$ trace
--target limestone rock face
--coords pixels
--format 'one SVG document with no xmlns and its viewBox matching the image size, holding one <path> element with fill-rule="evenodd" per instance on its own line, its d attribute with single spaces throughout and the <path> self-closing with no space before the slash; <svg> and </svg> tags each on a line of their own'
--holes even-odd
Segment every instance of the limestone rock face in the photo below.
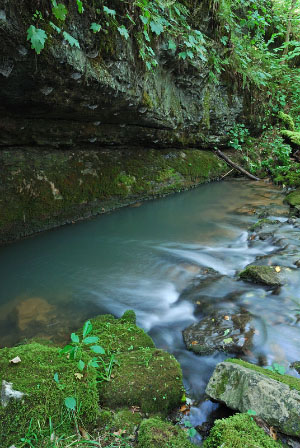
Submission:
<svg viewBox="0 0 300 448">
<path fill-rule="evenodd" d="M 268 424 L 276 427 L 285 434 L 299 437 L 300 433 L 300 391 L 290 388 L 288 384 L 284 384 L 256 371 L 234 363 L 228 362 L 223 362 L 218 364 L 206 388 L 206 392 L 211 398 L 224 403 L 230 408 L 244 412 L 250 410 L 255 411 L 257 415 L 267 422 Z"/>
</svg>

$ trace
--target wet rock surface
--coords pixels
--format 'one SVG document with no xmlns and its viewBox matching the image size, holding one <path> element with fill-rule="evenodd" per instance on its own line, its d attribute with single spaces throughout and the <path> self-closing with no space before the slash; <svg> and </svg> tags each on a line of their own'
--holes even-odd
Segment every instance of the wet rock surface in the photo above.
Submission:
<svg viewBox="0 0 300 448">
<path fill-rule="evenodd" d="M 282 281 L 279 277 L 275 266 L 265 266 L 249 265 L 239 274 L 240 278 L 249 282 L 257 283 L 268 286 L 273 287 L 277 287 L 282 285 Z"/>
<path fill-rule="evenodd" d="M 227 315 L 217 313 L 206 317 L 199 322 L 191 325 L 183 331 L 183 336 L 187 349 L 192 351 L 197 354 L 202 355 L 207 355 L 219 351 L 233 353 L 243 353 L 251 347 L 254 330 L 252 326 L 252 317 L 249 313 L 245 312 L 244 313 Z"/>
</svg>

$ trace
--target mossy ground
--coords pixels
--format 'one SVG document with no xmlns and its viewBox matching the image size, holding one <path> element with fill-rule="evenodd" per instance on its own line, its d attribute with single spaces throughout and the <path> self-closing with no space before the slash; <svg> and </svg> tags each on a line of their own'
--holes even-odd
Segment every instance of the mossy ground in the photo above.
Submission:
<svg viewBox="0 0 300 448">
<path fill-rule="evenodd" d="M 100 386 L 100 401 L 102 405 L 107 406 L 114 409 L 126 406 L 136 406 L 140 407 L 143 413 L 152 414 L 158 414 L 164 416 L 168 415 L 171 411 L 180 405 L 183 393 L 182 376 L 180 365 L 173 356 L 161 350 L 148 348 L 135 351 L 131 351 L 117 355 L 118 365 L 114 367 L 112 380 L 108 382 L 102 382 Z"/>
<path fill-rule="evenodd" d="M 263 431 L 248 414 L 237 414 L 226 419 L 216 420 L 208 438 L 204 441 L 203 448 L 259 448 L 278 448 L 282 445 L 271 438 Z"/>
<path fill-rule="evenodd" d="M 192 448 L 196 446 L 189 441 L 187 434 L 184 430 L 179 427 L 166 422 L 158 418 L 153 418 L 143 421 L 140 427 L 138 438 L 138 448 Z"/>
<path fill-rule="evenodd" d="M 267 376 L 274 380 L 278 381 L 287 385 L 292 389 L 294 389 L 300 392 L 300 379 L 289 375 L 282 375 L 272 371 L 256 365 L 247 362 L 239 359 L 235 359 L 233 358 L 231 359 L 227 359 L 226 362 L 230 362 L 241 365 L 242 366 L 250 369 Z"/>
<path fill-rule="evenodd" d="M 210 151 L 190 150 L 134 150 L 125 152 L 118 150 L 59 151 L 55 150 L 42 152 L 33 150 L 2 151 L 0 157 L 3 168 L 0 174 L 0 182 L 5 191 L 0 200 L 0 241 L 10 240 L 85 217 L 104 212 L 138 200 L 151 198 L 188 188 L 218 178 L 226 172 L 227 166 Z"/>
<path fill-rule="evenodd" d="M 33 343 L 12 348 L 5 348 L 0 350 L 0 380 L 13 383 L 13 388 L 26 394 L 21 401 L 11 400 L 6 407 L 0 406 L 0 447 L 7 448 L 14 443 L 17 447 L 20 438 L 24 436 L 30 425 L 32 431 L 37 430 L 39 426 L 48 427 L 50 418 L 54 427 L 59 427 L 58 433 L 64 434 L 73 433 L 74 429 L 74 419 L 65 406 L 64 401 L 66 397 L 75 397 L 77 404 L 76 415 L 82 426 L 90 427 L 96 423 L 98 416 L 98 396 L 95 371 L 91 370 L 79 381 L 75 376 L 78 371 L 76 364 L 63 357 L 59 357 L 59 348 Z M 9 361 L 18 356 L 22 359 L 20 363 L 12 365 Z M 59 385 L 54 380 L 54 373 L 58 373 Z"/>
<path fill-rule="evenodd" d="M 300 189 L 298 189 L 288 194 L 285 199 L 288 203 L 290 205 L 293 207 L 295 207 L 300 206 Z"/>
</svg>

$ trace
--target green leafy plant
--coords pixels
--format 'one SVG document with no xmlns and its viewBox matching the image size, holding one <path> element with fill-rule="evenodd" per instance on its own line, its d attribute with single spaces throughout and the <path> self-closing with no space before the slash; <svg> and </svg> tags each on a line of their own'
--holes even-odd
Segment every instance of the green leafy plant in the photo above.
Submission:
<svg viewBox="0 0 300 448">
<path fill-rule="evenodd" d="M 47 36 L 46 32 L 42 29 L 37 28 L 33 25 L 31 25 L 27 30 L 27 38 L 31 43 L 31 48 L 35 50 L 37 54 L 40 54 L 45 45 L 46 39 L 47 41 Z"/>
<path fill-rule="evenodd" d="M 281 365 L 277 363 L 273 363 L 271 366 L 267 366 L 266 369 L 279 374 L 282 375 L 284 375 L 286 371 L 284 366 Z"/>
<path fill-rule="evenodd" d="M 189 420 L 185 420 L 184 423 L 184 425 L 187 429 L 188 436 L 191 438 L 195 437 L 195 436 L 197 433 L 196 429 L 194 428 Z"/>
</svg>

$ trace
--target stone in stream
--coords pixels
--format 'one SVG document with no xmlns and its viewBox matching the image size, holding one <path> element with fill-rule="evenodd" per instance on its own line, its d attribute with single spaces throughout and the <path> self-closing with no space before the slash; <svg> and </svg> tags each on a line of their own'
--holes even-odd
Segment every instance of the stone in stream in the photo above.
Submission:
<svg viewBox="0 0 300 448">
<path fill-rule="evenodd" d="M 300 361 L 295 361 L 297 362 L 293 362 L 291 365 L 292 368 L 295 369 L 300 375 Z"/>
<path fill-rule="evenodd" d="M 276 427 L 281 432 L 288 435 L 300 437 L 300 380 L 291 376 L 279 374 L 240 360 L 227 360 L 231 362 L 222 362 L 218 364 L 207 386 L 206 391 L 207 395 L 211 398 L 226 404 L 230 408 L 243 412 L 254 411 L 256 415 L 264 420 L 270 425 Z"/>
<path fill-rule="evenodd" d="M 276 270 L 276 266 L 266 266 L 252 265 L 248 265 L 243 271 L 239 273 L 240 278 L 246 281 L 256 283 L 262 284 L 268 286 L 274 287 L 281 286 L 282 283 Z"/>
<path fill-rule="evenodd" d="M 252 318 L 251 314 L 245 312 L 238 314 L 228 314 L 216 313 L 206 317 L 199 322 L 191 325 L 183 331 L 183 336 L 187 349 L 192 351 L 197 354 L 202 355 L 207 355 L 219 351 L 234 353 L 245 353 L 251 347 L 254 328 L 251 326 Z"/>
</svg>

